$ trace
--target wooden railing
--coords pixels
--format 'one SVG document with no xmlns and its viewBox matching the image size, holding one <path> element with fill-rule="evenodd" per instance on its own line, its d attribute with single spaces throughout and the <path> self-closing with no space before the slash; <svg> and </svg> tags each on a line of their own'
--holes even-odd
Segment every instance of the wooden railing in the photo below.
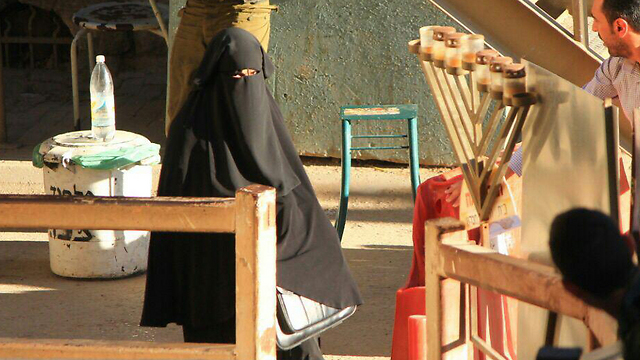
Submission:
<svg viewBox="0 0 640 360">
<path fill-rule="evenodd" d="M 275 332 L 276 236 L 275 190 L 265 186 L 253 185 L 236 191 L 236 198 L 124 198 L 35 195 L 0 195 L 0 229 L 27 228 L 33 229 L 62 228 L 205 232 L 236 233 L 236 344 L 153 343 L 149 342 L 82 340 L 19 339 L 0 338 L 0 358 L 77 359 L 193 359 L 240 360 L 276 360 Z"/>
<path fill-rule="evenodd" d="M 460 324 L 443 321 L 443 304 L 447 302 L 446 296 L 442 289 L 442 281 L 448 278 L 476 287 L 492 291 L 565 315 L 582 320 L 589 332 L 592 348 L 612 344 L 616 342 L 615 320 L 601 310 L 589 306 L 568 292 L 562 284 L 561 276 L 551 267 L 525 260 L 499 254 L 491 249 L 476 245 L 467 240 L 467 234 L 462 223 L 452 218 L 427 221 L 425 233 L 425 275 L 427 330 L 427 359 L 439 359 L 453 347 L 443 343 L 443 333 L 452 333 L 448 327 L 458 327 Z M 473 332 L 475 324 L 469 322 L 476 310 L 471 306 L 461 306 L 460 313 L 461 323 L 465 322 L 471 330 L 462 332 L 455 346 L 471 344 L 491 358 L 501 360 L 506 359 Z M 469 303 L 473 304 L 473 296 L 469 296 Z"/>
</svg>

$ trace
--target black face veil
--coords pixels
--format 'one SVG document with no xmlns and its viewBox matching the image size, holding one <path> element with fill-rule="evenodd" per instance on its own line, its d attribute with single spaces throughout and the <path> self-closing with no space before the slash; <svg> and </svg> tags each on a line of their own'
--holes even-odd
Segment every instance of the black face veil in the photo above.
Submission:
<svg viewBox="0 0 640 360">
<path fill-rule="evenodd" d="M 273 65 L 255 38 L 243 29 L 230 28 L 220 32 L 211 42 L 194 81 L 194 89 L 171 126 L 167 140 L 158 189 L 158 196 L 233 197 L 239 188 L 255 183 L 276 187 L 277 261 L 277 285 L 332 307 L 340 308 L 363 303 L 342 253 L 337 233 L 321 207 L 287 130 L 281 113 L 264 81 L 274 71 Z M 217 326 L 235 315 L 235 266 L 233 234 L 151 233 L 146 293 L 141 325 L 162 327 L 171 322 L 199 327 Z M 234 76 L 246 69 L 256 70 L 253 76 Z M 234 329 L 227 329 L 231 335 Z"/>
</svg>

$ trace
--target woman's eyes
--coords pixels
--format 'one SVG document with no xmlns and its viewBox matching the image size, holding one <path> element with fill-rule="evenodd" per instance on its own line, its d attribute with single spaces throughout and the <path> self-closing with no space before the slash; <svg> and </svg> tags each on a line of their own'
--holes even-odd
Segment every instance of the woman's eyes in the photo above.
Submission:
<svg viewBox="0 0 640 360">
<path fill-rule="evenodd" d="M 233 73 L 232 78 L 236 79 L 240 79 L 247 76 L 252 76 L 258 73 L 259 71 L 254 69 L 246 68 L 248 69 L 244 69 L 237 71 L 234 75 Z"/>
</svg>

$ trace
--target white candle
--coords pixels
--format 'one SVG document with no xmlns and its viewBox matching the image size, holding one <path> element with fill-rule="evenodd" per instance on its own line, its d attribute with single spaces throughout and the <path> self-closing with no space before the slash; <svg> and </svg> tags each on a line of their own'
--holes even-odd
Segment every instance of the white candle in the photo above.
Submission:
<svg viewBox="0 0 640 360">
<path fill-rule="evenodd" d="M 431 51 L 433 44 L 433 30 L 434 26 L 425 26 L 420 28 L 419 33 L 420 31 L 420 46 L 423 53 L 431 53 Z"/>
</svg>

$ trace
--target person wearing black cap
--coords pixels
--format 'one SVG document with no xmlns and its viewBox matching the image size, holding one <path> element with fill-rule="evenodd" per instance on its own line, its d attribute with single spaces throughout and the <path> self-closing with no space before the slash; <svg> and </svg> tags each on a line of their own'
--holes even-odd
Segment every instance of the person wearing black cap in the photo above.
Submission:
<svg viewBox="0 0 640 360">
<path fill-rule="evenodd" d="M 194 88 L 170 129 L 158 187 L 158 196 L 232 197 L 237 189 L 255 183 L 275 187 L 277 194 L 277 286 L 329 306 L 341 309 L 362 303 L 361 296 L 343 255 L 337 233 L 322 209 L 292 141 L 285 127 L 282 115 L 264 80 L 274 73 L 274 66 L 256 38 L 242 29 L 230 28 L 219 33 L 210 43 L 202 63 L 196 73 Z M 235 341 L 235 281 L 234 242 L 232 234 L 202 234 L 153 232 L 151 236 L 147 281 L 141 326 L 164 326 L 173 322 L 183 326 L 186 342 L 230 343 Z M 291 351 L 278 351 L 278 359 L 323 359 L 317 340 L 311 339 Z"/>
</svg>

